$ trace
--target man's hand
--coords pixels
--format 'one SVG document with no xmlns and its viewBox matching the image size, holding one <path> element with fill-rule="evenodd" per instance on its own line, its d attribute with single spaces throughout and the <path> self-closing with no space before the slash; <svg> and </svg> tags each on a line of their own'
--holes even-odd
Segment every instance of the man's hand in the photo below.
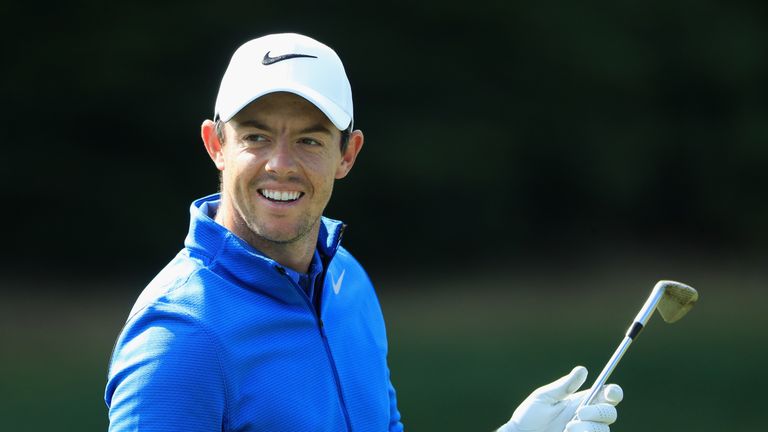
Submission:
<svg viewBox="0 0 768 432">
<path fill-rule="evenodd" d="M 508 422 L 496 431 L 499 432 L 609 432 L 609 425 L 616 421 L 617 416 L 616 405 L 623 399 L 623 391 L 618 385 L 612 384 L 606 385 L 591 405 L 583 406 L 576 414 L 576 409 L 583 398 L 587 396 L 587 391 L 574 393 L 586 381 L 587 371 L 583 366 L 577 366 L 568 375 L 537 389 L 519 405 Z M 577 413 L 578 419 L 572 420 Z"/>
</svg>

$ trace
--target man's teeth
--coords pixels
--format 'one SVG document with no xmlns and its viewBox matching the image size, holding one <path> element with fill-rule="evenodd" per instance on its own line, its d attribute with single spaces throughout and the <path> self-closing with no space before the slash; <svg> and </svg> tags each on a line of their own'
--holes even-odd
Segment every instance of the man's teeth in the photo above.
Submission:
<svg viewBox="0 0 768 432">
<path fill-rule="evenodd" d="M 260 193 L 267 198 L 271 200 L 278 201 L 295 201 L 301 196 L 301 192 L 295 191 L 282 191 L 264 190 L 260 190 Z"/>
</svg>

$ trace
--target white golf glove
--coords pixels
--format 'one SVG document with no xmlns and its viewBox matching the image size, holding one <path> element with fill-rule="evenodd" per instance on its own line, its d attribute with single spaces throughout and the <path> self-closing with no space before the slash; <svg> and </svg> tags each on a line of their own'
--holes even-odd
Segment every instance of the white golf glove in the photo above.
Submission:
<svg viewBox="0 0 768 432">
<path fill-rule="evenodd" d="M 605 385 L 592 404 L 583 407 L 576 412 L 578 406 L 582 399 L 587 396 L 588 390 L 574 393 L 585 381 L 587 377 L 587 370 L 582 366 L 577 366 L 568 375 L 537 389 L 520 404 L 513 414 L 509 422 L 499 428 L 497 432 L 610 432 L 609 425 L 616 421 L 617 416 L 616 405 L 623 399 L 623 390 L 617 385 L 613 384 Z M 579 417 L 573 420 L 575 414 Z"/>
</svg>

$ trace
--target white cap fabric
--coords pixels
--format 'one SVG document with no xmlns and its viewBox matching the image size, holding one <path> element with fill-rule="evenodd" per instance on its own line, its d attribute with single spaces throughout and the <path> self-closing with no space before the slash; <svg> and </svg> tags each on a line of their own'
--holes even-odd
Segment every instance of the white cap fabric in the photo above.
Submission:
<svg viewBox="0 0 768 432">
<path fill-rule="evenodd" d="M 216 101 L 215 114 L 224 122 L 228 121 L 249 103 L 266 94 L 277 92 L 289 92 L 303 97 L 320 109 L 340 131 L 352 126 L 353 110 L 351 88 L 342 63 L 337 54 L 329 47 L 309 37 L 291 33 L 269 35 L 248 41 L 236 50 L 223 77 Z"/>
</svg>

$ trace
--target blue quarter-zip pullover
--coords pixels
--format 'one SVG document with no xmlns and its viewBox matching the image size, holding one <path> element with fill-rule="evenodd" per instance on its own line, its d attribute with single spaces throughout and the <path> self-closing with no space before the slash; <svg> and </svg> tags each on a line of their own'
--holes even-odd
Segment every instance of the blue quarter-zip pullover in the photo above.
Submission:
<svg viewBox="0 0 768 432">
<path fill-rule="evenodd" d="M 183 249 L 140 295 L 114 347 L 105 394 L 110 420 L 110 431 L 345 431 L 364 432 L 403 431 L 387 364 L 387 342 L 381 309 L 371 283 L 362 266 L 339 244 L 344 225 L 323 217 L 317 249 L 323 267 L 315 279 L 314 303 L 282 266 L 269 259 L 213 220 L 220 198 L 214 194 L 192 203 L 190 229 Z"/>
</svg>

